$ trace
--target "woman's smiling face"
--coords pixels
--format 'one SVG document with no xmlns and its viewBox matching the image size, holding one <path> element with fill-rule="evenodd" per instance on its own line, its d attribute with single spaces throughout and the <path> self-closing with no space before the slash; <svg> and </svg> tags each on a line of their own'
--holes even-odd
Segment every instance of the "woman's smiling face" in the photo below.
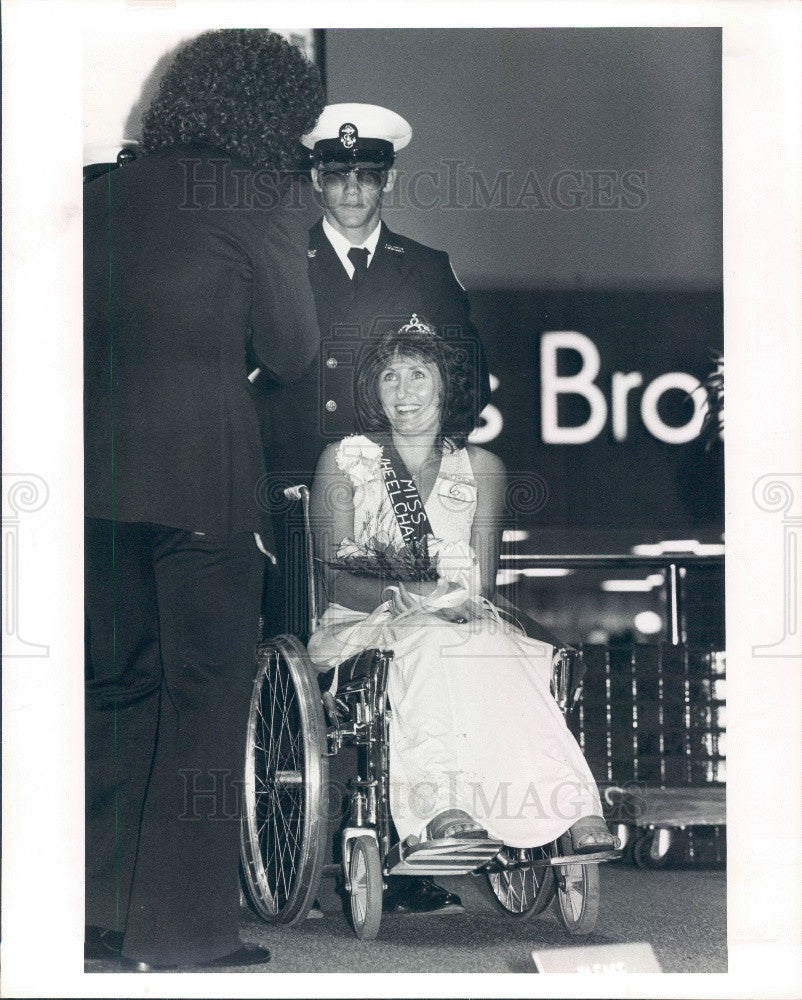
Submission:
<svg viewBox="0 0 802 1000">
<path fill-rule="evenodd" d="M 402 356 L 396 353 L 380 371 L 378 390 L 380 402 L 393 430 L 402 434 L 416 434 L 428 432 L 439 432 L 443 397 L 443 384 L 437 365 L 418 358 Z"/>
</svg>

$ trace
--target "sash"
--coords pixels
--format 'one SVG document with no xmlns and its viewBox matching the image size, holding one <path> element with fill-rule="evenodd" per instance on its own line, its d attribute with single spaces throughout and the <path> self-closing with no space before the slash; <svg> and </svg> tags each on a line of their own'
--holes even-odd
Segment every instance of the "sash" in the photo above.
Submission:
<svg viewBox="0 0 802 1000">
<path fill-rule="evenodd" d="M 413 478 L 410 474 L 389 435 L 381 441 L 384 447 L 380 465 L 384 483 L 404 544 L 414 546 L 427 535 L 434 535 L 423 502 Z"/>
</svg>

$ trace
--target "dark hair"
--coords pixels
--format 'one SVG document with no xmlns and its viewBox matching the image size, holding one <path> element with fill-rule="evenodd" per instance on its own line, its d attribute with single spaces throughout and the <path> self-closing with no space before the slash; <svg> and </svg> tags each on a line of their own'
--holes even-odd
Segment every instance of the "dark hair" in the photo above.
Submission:
<svg viewBox="0 0 802 1000">
<path fill-rule="evenodd" d="M 142 145 L 149 153 L 165 147 L 193 144 L 208 145 L 242 158 L 256 169 L 286 170 L 298 167 L 300 136 L 311 130 L 323 109 L 324 99 L 318 71 L 296 46 L 268 29 L 225 29 L 205 32 L 181 47 L 161 80 L 158 93 L 143 116 Z"/>
<path fill-rule="evenodd" d="M 456 448 L 464 447 L 468 436 L 476 424 L 478 371 L 472 353 L 464 342 L 444 340 L 431 325 L 419 320 L 419 325 L 409 324 L 386 334 L 379 340 L 363 348 L 355 376 L 354 393 L 359 430 L 367 433 L 389 431 L 390 424 L 381 404 L 378 387 L 380 373 L 393 357 L 419 360 L 437 367 L 442 380 L 443 396 L 441 407 L 441 425 L 437 443 L 442 449 L 447 440 Z"/>
</svg>

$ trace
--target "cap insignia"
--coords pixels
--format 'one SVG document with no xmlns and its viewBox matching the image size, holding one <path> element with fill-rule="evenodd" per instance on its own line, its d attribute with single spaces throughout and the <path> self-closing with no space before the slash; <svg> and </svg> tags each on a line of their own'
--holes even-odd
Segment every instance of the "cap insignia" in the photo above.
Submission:
<svg viewBox="0 0 802 1000">
<path fill-rule="evenodd" d="M 358 140 L 358 130 L 354 124 L 347 122 L 341 125 L 339 131 L 339 140 L 346 149 L 352 149 Z"/>
</svg>

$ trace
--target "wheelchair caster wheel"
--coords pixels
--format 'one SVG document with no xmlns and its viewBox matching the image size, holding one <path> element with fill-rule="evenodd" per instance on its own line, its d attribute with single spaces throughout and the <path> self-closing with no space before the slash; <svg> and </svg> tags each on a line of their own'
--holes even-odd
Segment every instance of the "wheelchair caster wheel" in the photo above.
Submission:
<svg viewBox="0 0 802 1000">
<path fill-rule="evenodd" d="M 554 867 L 558 914 L 566 931 L 573 936 L 585 936 L 591 934 L 595 928 L 598 917 L 600 902 L 600 877 L 598 864 L 586 863 Z M 560 838 L 560 853 L 569 854 L 573 852 L 570 836 L 566 835 Z"/>
<path fill-rule="evenodd" d="M 640 869 L 657 870 L 667 867 L 672 841 L 671 831 L 666 829 L 658 829 L 645 831 L 635 842 L 633 848 L 633 860 L 636 867 Z"/>
<path fill-rule="evenodd" d="M 378 845 L 372 836 L 360 836 L 352 842 L 349 864 L 350 896 L 350 912 L 353 929 L 360 940 L 374 940 L 378 933 L 382 917 L 383 883 Z"/>
<path fill-rule="evenodd" d="M 526 862 L 541 860 L 544 855 L 544 848 L 518 849 L 504 846 L 492 868 L 485 872 L 486 883 L 492 902 L 509 915 L 522 920 L 543 912 L 555 896 L 555 883 L 553 869 L 546 867 L 525 867 Z M 503 867 L 506 861 L 510 868 Z"/>
</svg>

